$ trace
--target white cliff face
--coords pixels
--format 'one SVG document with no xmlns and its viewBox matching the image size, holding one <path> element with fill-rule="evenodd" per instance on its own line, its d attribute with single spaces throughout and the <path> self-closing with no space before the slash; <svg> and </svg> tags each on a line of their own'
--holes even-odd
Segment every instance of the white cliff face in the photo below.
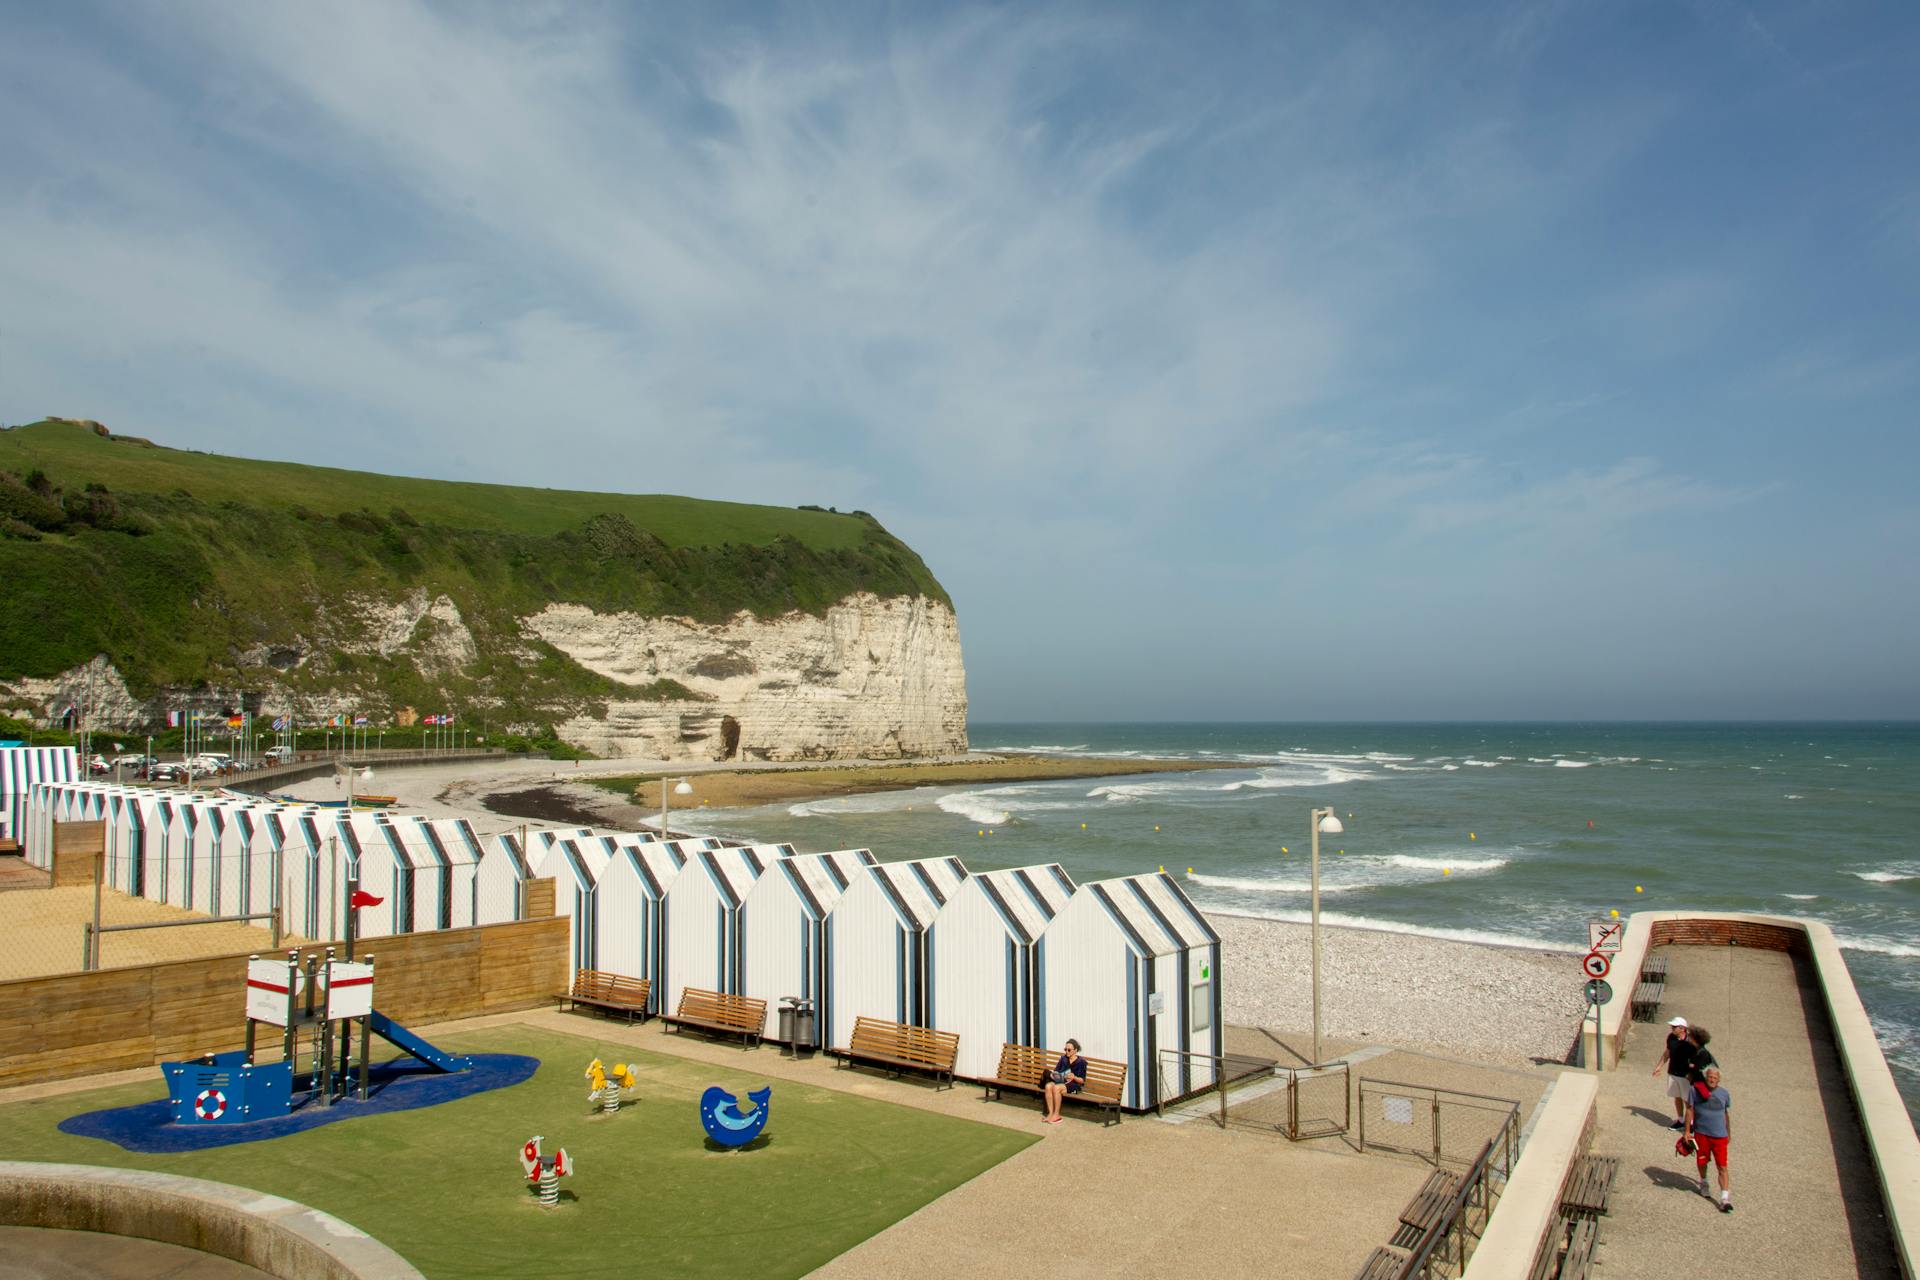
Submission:
<svg viewBox="0 0 1920 1280">
<path fill-rule="evenodd" d="M 597 673 L 638 689 L 671 678 L 695 693 L 693 700 L 610 700 L 604 721 L 581 715 L 557 727 L 563 738 L 603 755 L 640 755 L 673 759 L 805 760 L 843 758 L 892 758 L 964 752 L 967 740 L 965 679 L 956 618 L 948 606 L 922 597 L 884 599 L 865 593 L 844 599 L 822 618 L 798 612 L 763 620 L 742 612 L 723 625 L 626 613 L 600 614 L 579 605 L 554 604 L 522 622 L 527 631 Z"/>
</svg>

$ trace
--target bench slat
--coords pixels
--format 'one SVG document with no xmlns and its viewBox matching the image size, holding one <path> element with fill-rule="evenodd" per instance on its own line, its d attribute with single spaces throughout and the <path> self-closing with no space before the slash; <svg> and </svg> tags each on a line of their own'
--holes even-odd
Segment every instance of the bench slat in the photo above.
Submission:
<svg viewBox="0 0 1920 1280">
<path fill-rule="evenodd" d="M 685 987 L 673 1016 L 662 1015 L 662 1021 L 677 1027 L 689 1027 L 724 1034 L 737 1034 L 748 1040 L 761 1038 L 765 1024 L 766 1000 Z"/>
<path fill-rule="evenodd" d="M 926 1070 L 952 1081 L 959 1040 L 957 1034 L 883 1020 L 862 1015 L 857 1016 L 847 1046 L 831 1050 L 850 1064 L 856 1059 L 911 1069 Z"/>
</svg>

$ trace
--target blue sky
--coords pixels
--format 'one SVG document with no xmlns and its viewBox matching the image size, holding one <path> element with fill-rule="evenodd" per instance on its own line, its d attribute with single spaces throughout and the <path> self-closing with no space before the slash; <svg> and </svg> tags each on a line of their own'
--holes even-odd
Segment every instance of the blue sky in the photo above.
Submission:
<svg viewBox="0 0 1920 1280">
<path fill-rule="evenodd" d="M 79 414 L 178 446 L 422 475 L 869 509 L 921 551 L 958 603 L 976 720 L 1920 716 L 1920 10 L 1909 4 L 1571 3 L 1132 7 L 433 5 L 387 1 L 336 5 L 0 6 L 0 422 Z"/>
</svg>

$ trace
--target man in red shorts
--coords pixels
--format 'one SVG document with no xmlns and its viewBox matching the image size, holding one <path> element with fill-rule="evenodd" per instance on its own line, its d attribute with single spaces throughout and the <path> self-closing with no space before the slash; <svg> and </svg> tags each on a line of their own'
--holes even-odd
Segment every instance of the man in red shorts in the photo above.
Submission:
<svg viewBox="0 0 1920 1280">
<path fill-rule="evenodd" d="M 1686 1135 L 1696 1143 L 1701 1195 L 1711 1198 L 1707 1172 L 1709 1160 L 1716 1166 L 1720 1189 L 1719 1208 L 1722 1213 L 1731 1213 L 1733 1209 L 1728 1162 L 1730 1096 L 1721 1083 L 1721 1073 L 1716 1066 L 1705 1069 L 1703 1080 L 1691 1086 L 1689 1091 Z"/>
</svg>

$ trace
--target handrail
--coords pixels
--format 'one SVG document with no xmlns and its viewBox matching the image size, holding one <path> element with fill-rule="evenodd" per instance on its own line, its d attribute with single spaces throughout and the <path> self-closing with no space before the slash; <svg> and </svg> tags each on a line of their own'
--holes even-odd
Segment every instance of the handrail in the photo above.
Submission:
<svg viewBox="0 0 1920 1280">
<path fill-rule="evenodd" d="M 1433 1254 L 1461 1222 L 1468 1203 L 1474 1193 L 1484 1187 L 1495 1144 L 1495 1139 L 1489 1139 L 1482 1149 L 1449 1202 L 1447 1212 L 1438 1218 L 1427 1230 L 1399 1271 L 1396 1280 L 1414 1280 L 1424 1274 Z M 1462 1261 L 1464 1266 L 1464 1242 L 1462 1242 Z"/>
</svg>

